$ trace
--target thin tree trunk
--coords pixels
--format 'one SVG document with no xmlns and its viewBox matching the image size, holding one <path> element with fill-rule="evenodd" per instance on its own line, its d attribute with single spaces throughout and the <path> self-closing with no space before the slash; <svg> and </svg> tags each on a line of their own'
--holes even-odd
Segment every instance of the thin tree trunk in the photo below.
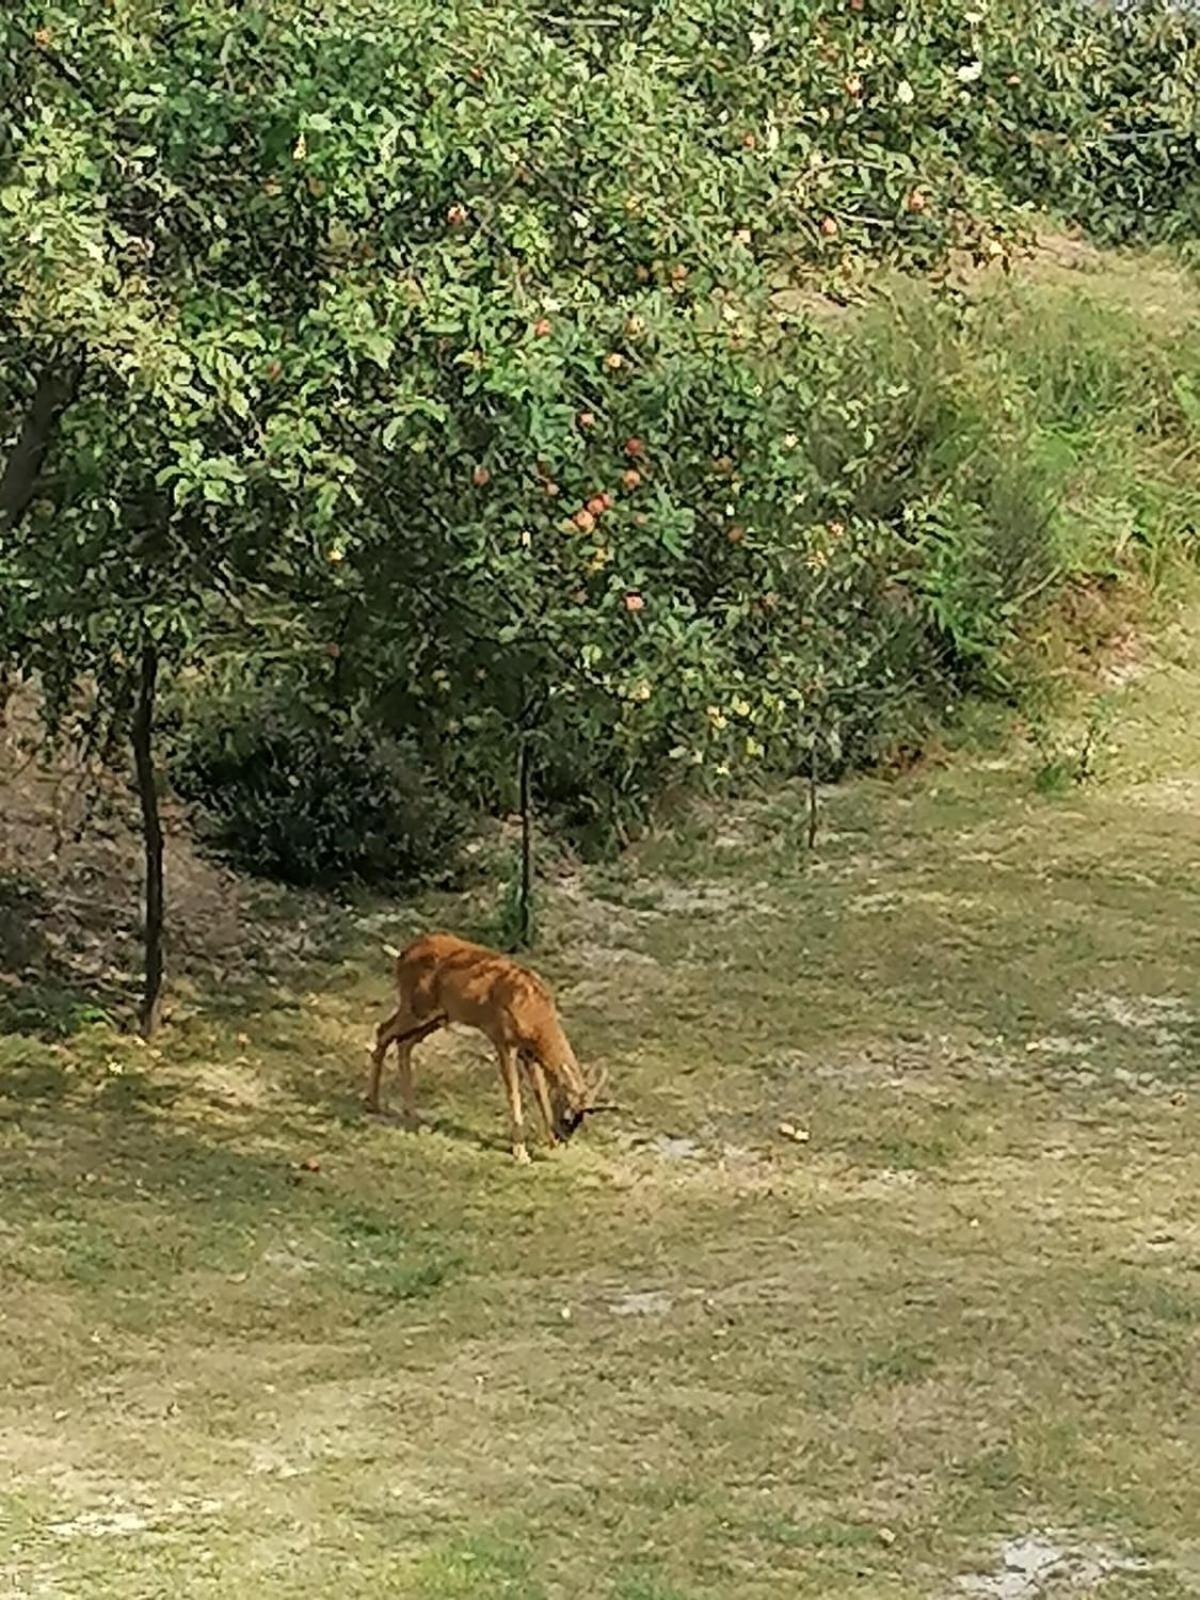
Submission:
<svg viewBox="0 0 1200 1600">
<path fill-rule="evenodd" d="M 808 779 L 808 811 L 807 844 L 810 851 L 815 850 L 819 818 L 818 773 L 818 755 L 816 735 L 814 731 L 810 755 Z"/>
<path fill-rule="evenodd" d="M 137 793 L 141 809 L 145 866 L 144 945 L 144 989 L 139 1018 L 140 1031 L 147 1039 L 154 1033 L 160 1019 L 165 969 L 164 950 L 164 845 L 153 759 L 153 740 L 158 658 L 154 644 L 146 644 L 142 650 L 138 688 L 131 727 Z"/>
<path fill-rule="evenodd" d="M 522 728 L 518 753 L 518 775 L 519 807 L 521 822 L 521 846 L 518 915 L 518 940 L 520 948 L 528 948 L 532 942 L 533 928 L 533 827 L 530 768 L 530 741 L 528 732 Z"/>
<path fill-rule="evenodd" d="M 20 523 L 37 491 L 45 461 L 62 411 L 74 398 L 82 372 L 82 360 L 47 367 L 38 378 L 31 402 L 18 435 L 0 473 L 0 531 L 11 532 Z"/>
</svg>

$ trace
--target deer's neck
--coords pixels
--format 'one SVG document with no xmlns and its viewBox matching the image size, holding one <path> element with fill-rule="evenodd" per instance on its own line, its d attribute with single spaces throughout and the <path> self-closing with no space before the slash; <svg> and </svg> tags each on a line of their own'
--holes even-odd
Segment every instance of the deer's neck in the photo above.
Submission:
<svg viewBox="0 0 1200 1600">
<path fill-rule="evenodd" d="M 583 1079 L 572 1048 L 560 1023 L 556 1019 L 546 1018 L 527 1038 L 526 1047 L 538 1060 L 545 1069 L 563 1082 L 573 1095 L 583 1093 Z"/>
</svg>

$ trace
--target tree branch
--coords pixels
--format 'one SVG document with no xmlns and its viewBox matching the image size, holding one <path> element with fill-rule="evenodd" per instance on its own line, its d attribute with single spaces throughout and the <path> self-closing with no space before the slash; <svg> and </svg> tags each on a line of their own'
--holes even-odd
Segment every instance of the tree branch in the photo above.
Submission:
<svg viewBox="0 0 1200 1600">
<path fill-rule="evenodd" d="M 10 533 L 18 527 L 37 492 L 46 456 L 54 437 L 59 418 L 76 394 L 83 369 L 83 357 L 77 357 L 66 363 L 52 364 L 44 368 L 37 381 L 32 399 L 19 433 L 0 474 L 0 533 Z"/>
</svg>

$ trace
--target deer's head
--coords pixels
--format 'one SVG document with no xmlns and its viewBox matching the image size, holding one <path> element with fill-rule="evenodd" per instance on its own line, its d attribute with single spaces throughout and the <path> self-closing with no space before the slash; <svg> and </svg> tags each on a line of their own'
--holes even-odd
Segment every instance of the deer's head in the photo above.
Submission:
<svg viewBox="0 0 1200 1600">
<path fill-rule="evenodd" d="M 585 1075 L 573 1062 L 569 1069 L 562 1069 L 552 1074 L 556 1130 L 560 1139 L 566 1141 L 578 1130 L 587 1116 L 617 1108 L 604 1098 L 609 1076 L 606 1068 L 593 1076 Z"/>
</svg>

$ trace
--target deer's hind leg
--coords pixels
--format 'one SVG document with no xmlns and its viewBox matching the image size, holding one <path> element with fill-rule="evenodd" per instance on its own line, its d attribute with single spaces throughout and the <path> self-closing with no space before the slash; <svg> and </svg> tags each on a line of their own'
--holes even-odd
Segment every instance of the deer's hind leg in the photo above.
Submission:
<svg viewBox="0 0 1200 1600">
<path fill-rule="evenodd" d="M 372 1056 L 372 1068 L 366 1100 L 367 1109 L 376 1115 L 382 1110 L 380 1093 L 382 1074 L 387 1053 L 393 1043 L 397 1045 L 399 1073 L 406 1125 L 414 1126 L 416 1122 L 415 1098 L 411 1060 L 413 1045 L 445 1025 L 445 1016 L 419 1017 L 406 1005 L 402 1004 L 377 1030 Z"/>
<path fill-rule="evenodd" d="M 412 1058 L 412 1053 L 416 1044 L 445 1025 L 446 1020 L 443 1015 L 428 1020 L 418 1027 L 404 1034 L 398 1042 L 398 1066 L 404 1125 L 410 1131 L 415 1131 L 419 1125 L 416 1105 Z"/>
</svg>

